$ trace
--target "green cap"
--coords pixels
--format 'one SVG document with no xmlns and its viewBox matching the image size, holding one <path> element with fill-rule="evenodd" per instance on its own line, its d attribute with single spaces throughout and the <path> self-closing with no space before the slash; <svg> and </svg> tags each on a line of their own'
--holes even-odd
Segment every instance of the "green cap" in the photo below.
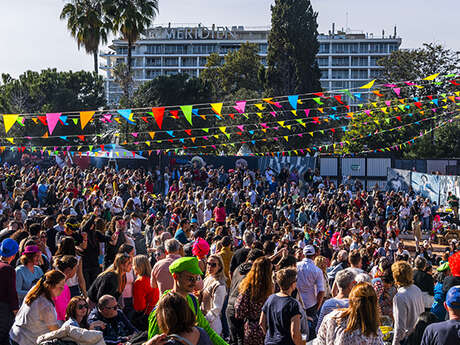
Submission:
<svg viewBox="0 0 460 345">
<path fill-rule="evenodd" d="M 169 270 L 171 274 L 186 271 L 190 273 L 198 275 L 202 275 L 203 274 L 199 267 L 198 260 L 196 257 L 183 257 L 176 260 L 169 266 Z"/>
<path fill-rule="evenodd" d="M 443 272 L 449 269 L 449 262 L 444 262 L 444 263 L 440 265 L 437 269 L 438 272 Z"/>
</svg>

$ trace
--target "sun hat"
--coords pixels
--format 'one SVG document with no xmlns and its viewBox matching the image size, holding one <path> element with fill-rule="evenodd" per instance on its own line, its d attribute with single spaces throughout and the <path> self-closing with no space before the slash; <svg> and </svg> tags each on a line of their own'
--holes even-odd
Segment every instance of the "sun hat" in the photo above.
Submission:
<svg viewBox="0 0 460 345">
<path fill-rule="evenodd" d="M 18 251 L 19 245 L 18 247 L 18 243 L 14 240 L 10 238 L 8 238 L 3 241 L 2 242 L 0 246 L 0 256 L 7 258 L 14 256 Z"/>
</svg>

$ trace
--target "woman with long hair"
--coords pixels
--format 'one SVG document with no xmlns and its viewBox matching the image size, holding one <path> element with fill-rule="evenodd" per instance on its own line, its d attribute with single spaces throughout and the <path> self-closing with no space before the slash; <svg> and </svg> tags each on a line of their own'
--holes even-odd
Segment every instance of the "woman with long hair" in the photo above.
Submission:
<svg viewBox="0 0 460 345">
<path fill-rule="evenodd" d="M 314 341 L 313 345 L 337 345 L 341 344 L 354 345 L 366 344 L 371 345 L 383 345 L 382 334 L 379 328 L 379 313 L 376 294 L 374 289 L 370 283 L 361 283 L 354 286 L 349 295 L 349 307 L 344 309 L 337 309 L 328 314 L 323 320 L 319 329 L 317 337 Z"/>
<path fill-rule="evenodd" d="M 134 257 L 133 262 L 134 271 L 137 277 L 133 285 L 133 305 L 135 312 L 133 319 L 133 324 L 139 329 L 146 329 L 148 325 L 148 317 L 156 304 L 157 304 L 159 297 L 159 291 L 158 287 L 152 288 L 150 281 L 152 268 L 148 258 L 146 255 L 138 255 Z"/>
<path fill-rule="evenodd" d="M 89 325 L 88 322 L 89 307 L 87 303 L 85 298 L 81 296 L 76 296 L 71 299 L 68 304 L 66 310 L 65 316 L 66 320 L 62 326 L 63 328 L 67 325 L 93 330 L 97 327 L 105 328 L 105 324 L 101 321 L 96 321 Z"/>
<path fill-rule="evenodd" d="M 240 294 L 235 303 L 235 318 L 244 321 L 244 339 L 243 343 L 246 345 L 262 345 L 264 342 L 264 336 L 263 331 L 259 324 L 259 321 L 263 306 L 268 297 L 273 293 L 272 270 L 272 263 L 267 257 L 260 257 L 254 261 L 251 269 L 241 283 L 239 288 Z"/>
<path fill-rule="evenodd" d="M 86 297 L 87 297 L 86 281 L 83 275 L 83 266 L 81 258 L 78 254 L 76 248 L 74 238 L 67 236 L 62 238 L 59 244 L 58 243 L 58 248 L 54 256 L 55 261 L 62 257 L 66 255 L 74 256 L 78 261 L 76 274 L 71 278 L 66 281 L 66 285 L 70 288 L 71 297 L 77 296 L 81 294 Z"/>
<path fill-rule="evenodd" d="M 227 292 L 226 283 L 226 277 L 224 271 L 224 264 L 220 255 L 214 254 L 209 257 L 207 263 L 207 270 L 206 277 L 204 280 L 204 286 L 201 292 L 201 308 L 203 313 L 213 329 L 220 335 L 222 332 L 222 327 L 221 314 Z"/>
<path fill-rule="evenodd" d="M 126 285 L 126 273 L 132 269 L 132 257 L 128 254 L 125 253 L 121 254 L 117 254 L 114 261 L 113 265 L 100 274 L 93 283 L 88 291 L 88 298 L 95 306 L 102 295 L 112 295 L 117 301 L 120 297 Z"/>
<path fill-rule="evenodd" d="M 13 345 L 25 345 L 36 344 L 37 338 L 41 335 L 48 332 L 56 330 L 59 328 L 53 299 L 60 295 L 64 288 L 65 280 L 65 274 L 56 270 L 52 270 L 43 275 L 27 294 L 21 307 L 16 316 L 15 321 L 10 331 L 10 340 Z"/>
</svg>

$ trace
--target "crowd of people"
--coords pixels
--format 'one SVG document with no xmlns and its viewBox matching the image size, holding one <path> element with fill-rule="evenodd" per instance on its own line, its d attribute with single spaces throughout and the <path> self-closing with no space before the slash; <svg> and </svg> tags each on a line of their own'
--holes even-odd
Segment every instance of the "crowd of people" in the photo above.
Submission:
<svg viewBox="0 0 460 345">
<path fill-rule="evenodd" d="M 0 169 L 0 290 L 0 344 L 72 344 L 219 345 L 306 344 L 364 344 L 460 344 L 460 247 L 454 238 L 442 249 L 433 249 L 433 235 L 457 224 L 448 224 L 439 217 L 436 204 L 412 192 L 381 191 L 378 187 L 368 191 L 350 177 L 338 186 L 310 168 L 302 174 L 295 168 L 283 167 L 278 173 L 269 168 L 262 172 L 241 167 L 229 170 L 198 165 L 172 166 L 152 170 L 97 168 L 18 166 L 4 164 Z M 450 193 L 448 202 L 458 206 L 458 197 Z"/>
</svg>

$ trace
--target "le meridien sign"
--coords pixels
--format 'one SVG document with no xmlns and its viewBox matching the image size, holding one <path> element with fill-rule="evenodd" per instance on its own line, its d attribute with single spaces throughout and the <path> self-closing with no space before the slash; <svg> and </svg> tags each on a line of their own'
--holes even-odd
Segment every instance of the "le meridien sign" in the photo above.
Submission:
<svg viewBox="0 0 460 345">
<path fill-rule="evenodd" d="M 156 39 L 173 40 L 227 40 L 236 39 L 236 33 L 227 27 L 225 26 L 220 26 L 212 25 L 212 27 L 206 27 L 202 26 L 194 27 L 177 27 L 173 28 L 169 27 L 159 27 L 151 29 L 147 31 L 146 38 Z"/>
</svg>

